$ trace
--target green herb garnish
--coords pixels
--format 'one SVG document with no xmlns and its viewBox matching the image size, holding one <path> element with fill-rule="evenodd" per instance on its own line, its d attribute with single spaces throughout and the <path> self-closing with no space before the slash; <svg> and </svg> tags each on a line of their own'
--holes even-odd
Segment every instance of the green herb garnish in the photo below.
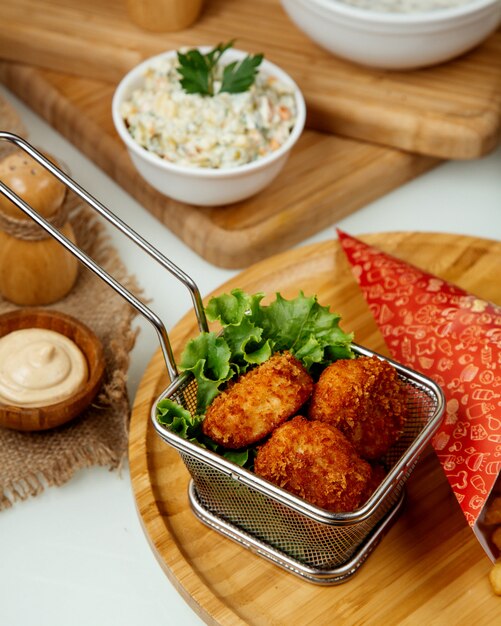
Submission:
<svg viewBox="0 0 501 626">
<path fill-rule="evenodd" d="M 177 52 L 179 66 L 178 71 L 181 76 L 180 82 L 184 90 L 190 94 L 200 94 L 206 96 L 215 96 L 216 71 L 218 63 L 225 51 L 233 46 L 233 40 L 225 44 L 220 43 L 206 54 L 202 54 L 198 49 L 191 49 L 185 53 Z M 240 93 L 248 90 L 254 81 L 263 58 L 262 54 L 246 56 L 243 60 L 230 63 L 224 68 L 220 87 L 217 93 L 225 92 L 230 93 Z"/>
<path fill-rule="evenodd" d="M 260 304 L 265 294 L 259 293 L 252 295 L 235 288 L 231 293 L 212 298 L 206 308 L 207 318 L 212 322 L 219 321 L 224 333 L 204 332 L 188 342 L 181 356 L 180 370 L 192 372 L 197 382 L 197 408 L 194 416 L 171 400 L 162 400 L 157 407 L 157 420 L 183 437 L 219 453 L 226 458 L 245 467 L 252 468 L 256 446 L 237 451 L 226 450 L 202 434 L 201 425 L 208 406 L 229 380 L 266 361 L 273 353 L 285 350 L 292 352 L 315 378 L 325 366 L 338 359 L 354 357 L 351 347 L 353 335 L 344 332 L 339 326 L 340 316 L 319 304 L 315 296 L 307 297 L 301 292 L 296 298 L 287 301 L 277 292 L 275 301 L 266 306 Z"/>
</svg>

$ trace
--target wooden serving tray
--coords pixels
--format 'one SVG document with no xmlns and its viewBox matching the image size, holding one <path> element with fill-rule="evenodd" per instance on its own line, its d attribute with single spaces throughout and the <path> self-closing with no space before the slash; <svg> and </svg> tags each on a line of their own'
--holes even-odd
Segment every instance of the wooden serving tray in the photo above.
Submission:
<svg viewBox="0 0 501 626">
<path fill-rule="evenodd" d="M 264 52 L 267 58 L 290 73 L 304 92 L 308 110 L 308 124 L 313 128 L 445 159 L 466 159 L 479 157 L 494 148 L 501 132 L 501 31 L 496 33 L 477 49 L 451 62 L 418 71 L 395 72 L 367 69 L 339 59 L 317 46 L 292 23 L 277 0 L 207 0 L 199 21 L 182 32 L 154 34 L 137 28 L 127 16 L 125 0 L 88 0 L 84 3 L 79 0 L 4 0 L 0 4 L 2 35 L 0 39 L 0 57 L 115 84 L 129 69 L 148 56 L 185 45 L 213 44 L 235 38 L 238 47 L 255 52 Z"/>
<path fill-rule="evenodd" d="M 404 513 L 352 580 L 334 587 L 322 587 L 302 580 L 257 556 L 205 526 L 195 518 L 189 507 L 187 493 L 188 473 L 177 452 L 161 441 L 150 425 L 149 414 L 154 401 L 167 384 L 162 357 L 158 352 L 147 368 L 137 393 L 132 413 L 129 453 L 132 482 L 140 518 L 153 550 L 167 575 L 192 608 L 209 624 L 235 625 L 304 624 L 443 624 L 489 626 L 499 618 L 499 599 L 492 592 L 488 578 L 491 564 L 467 524 L 434 453 L 428 449 L 407 484 L 408 499 Z M 290 299 L 302 288 L 307 295 L 317 293 L 320 302 L 341 313 L 343 329 L 355 331 L 356 341 L 376 351 L 389 354 L 337 241 L 330 241 L 283 253 L 253 266 L 218 289 L 218 294 L 239 286 L 249 292 L 264 291 L 272 296 L 277 290 Z M 463 236 L 427 233 L 383 233 L 364 236 L 363 240 L 501 305 L 498 274 L 501 261 L 501 243 Z M 171 337 L 177 355 L 187 339 L 197 333 L 195 316 L 191 312 L 172 330 Z"/>
<path fill-rule="evenodd" d="M 184 204 L 167 198 L 147 184 L 134 167 L 123 144 L 114 130 L 111 115 L 111 103 L 114 87 L 109 84 L 0 61 L 0 80 L 74 144 L 198 254 L 215 265 L 227 268 L 241 268 L 296 244 L 439 163 L 436 159 L 407 153 L 312 131 L 305 132 L 278 178 L 261 193 L 248 200 L 225 207 L 206 208 Z M 98 190 L 88 189 L 91 193 L 106 204 L 106 198 L 100 198 Z"/>
</svg>

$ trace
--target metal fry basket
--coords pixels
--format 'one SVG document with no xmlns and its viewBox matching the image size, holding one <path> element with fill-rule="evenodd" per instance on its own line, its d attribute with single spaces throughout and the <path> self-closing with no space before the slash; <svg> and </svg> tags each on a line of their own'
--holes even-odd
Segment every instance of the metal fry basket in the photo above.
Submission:
<svg viewBox="0 0 501 626">
<path fill-rule="evenodd" d="M 356 511 L 347 513 L 333 513 L 312 505 L 212 452 L 183 439 L 160 424 L 155 418 L 155 407 L 152 407 L 151 417 L 154 427 L 161 438 L 179 452 L 192 477 L 189 493 L 190 501 L 194 514 L 206 524 L 280 566 L 309 581 L 324 584 L 341 583 L 354 574 L 377 544 L 396 517 L 404 499 L 404 486 L 420 455 L 440 424 L 444 406 L 442 392 L 434 382 L 387 358 L 393 364 L 405 386 L 408 410 L 408 416 L 403 434 L 382 460 L 389 473 L 366 503 Z M 157 401 L 168 398 L 177 402 L 193 413 L 196 406 L 196 383 L 191 376 L 180 376 L 160 395 Z M 376 353 L 353 343 L 353 350 L 357 356 L 370 356 Z"/>
<path fill-rule="evenodd" d="M 405 386 L 408 410 L 404 433 L 383 459 L 388 473 L 383 481 L 365 504 L 356 511 L 347 513 L 333 513 L 310 504 L 216 454 L 184 439 L 160 424 L 156 418 L 156 404 L 165 397 L 174 400 L 193 414 L 196 406 L 196 382 L 192 376 L 178 373 L 166 330 L 160 318 L 0 181 L 0 191 L 133 306 L 155 327 L 171 382 L 151 408 L 151 421 L 156 432 L 162 440 L 178 451 L 191 476 L 188 496 L 194 514 L 208 526 L 285 569 L 308 581 L 323 584 L 334 584 L 343 582 L 356 572 L 398 515 L 403 503 L 406 482 L 422 452 L 438 428 L 444 409 L 444 397 L 440 388 L 430 379 L 391 360 Z M 24 140 L 10 133 L 0 132 L 0 139 L 14 143 L 42 165 L 117 229 L 124 234 L 185 285 L 190 292 L 200 330 L 208 330 L 201 297 L 198 288 L 192 279 Z M 370 356 L 376 354 L 354 343 L 353 348 L 356 355 Z"/>
</svg>

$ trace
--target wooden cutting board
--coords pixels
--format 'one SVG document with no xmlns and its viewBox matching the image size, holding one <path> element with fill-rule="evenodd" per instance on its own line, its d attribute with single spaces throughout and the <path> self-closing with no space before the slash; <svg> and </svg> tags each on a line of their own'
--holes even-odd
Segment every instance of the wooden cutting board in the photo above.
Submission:
<svg viewBox="0 0 501 626">
<path fill-rule="evenodd" d="M 131 477 L 139 515 L 151 547 L 170 580 L 193 609 L 209 624 L 267 626 L 271 624 L 352 626 L 356 624 L 391 625 L 433 624 L 461 626 L 490 626 L 499 621 L 500 599 L 492 593 L 487 576 L 491 565 L 464 518 L 434 453 L 429 449 L 408 481 L 406 509 L 391 530 L 352 579 L 336 587 L 323 587 L 301 580 L 204 526 L 192 514 L 187 497 L 188 473 L 176 452 L 160 440 L 149 423 L 150 408 L 167 383 L 162 358 L 159 352 L 149 364 L 137 393 L 132 413 L 129 447 Z M 302 288 L 307 295 L 317 293 L 320 302 L 341 313 L 343 329 L 354 330 L 357 342 L 388 355 L 382 339 L 338 243 L 331 241 L 283 253 L 253 266 L 218 289 L 216 293 L 226 292 L 235 287 L 272 294 L 277 290 L 290 299 Z M 501 263 L 501 243 L 464 236 L 428 233 L 383 233 L 365 236 L 361 239 L 500 305 L 499 274 Z M 177 355 L 187 339 L 198 332 L 192 312 L 172 330 L 171 339 Z"/>
<path fill-rule="evenodd" d="M 0 61 L 0 80 L 74 144 L 198 254 L 215 265 L 227 268 L 241 268 L 298 243 L 437 164 L 437 159 L 422 156 L 311 131 L 304 133 L 279 177 L 265 190 L 249 200 L 225 207 L 205 208 L 183 204 L 165 197 L 151 187 L 139 176 L 113 126 L 111 115 L 113 85 Z M 100 197 L 98 189 L 87 189 L 106 205 L 108 199 Z M 73 173 L 77 182 L 79 173 Z"/>
<path fill-rule="evenodd" d="M 278 0 L 206 0 L 204 12 L 194 26 L 182 32 L 154 34 L 139 29 L 127 17 L 124 0 L 4 0 L 0 4 L 2 35 L 0 39 L 0 57 L 90 78 L 102 79 L 114 84 L 133 66 L 148 56 L 184 45 L 213 44 L 235 38 L 240 48 L 256 52 L 260 51 L 292 75 L 304 92 L 308 110 L 308 125 L 313 128 L 432 156 L 450 159 L 466 159 L 479 157 L 495 147 L 501 132 L 501 31 L 493 35 L 482 46 L 462 57 L 437 67 L 409 72 L 392 72 L 367 69 L 336 58 L 309 40 L 289 19 Z"/>
</svg>

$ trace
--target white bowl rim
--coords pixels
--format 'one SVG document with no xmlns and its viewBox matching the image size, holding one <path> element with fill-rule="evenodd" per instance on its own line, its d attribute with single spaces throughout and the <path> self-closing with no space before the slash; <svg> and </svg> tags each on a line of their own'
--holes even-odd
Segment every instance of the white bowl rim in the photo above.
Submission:
<svg viewBox="0 0 501 626">
<path fill-rule="evenodd" d="M 340 0 L 308 0 L 308 3 L 315 4 L 329 11 L 357 21 L 365 21 L 369 23 L 390 24 L 433 24 L 466 17 L 493 5 L 500 3 L 501 0 L 471 0 L 463 5 L 429 11 L 408 13 L 379 12 L 346 4 Z M 305 0 L 299 0 L 301 3 Z"/>
<path fill-rule="evenodd" d="M 144 71 L 154 63 L 164 58 L 168 58 L 177 54 L 178 50 L 195 47 L 204 53 L 210 50 L 215 46 L 197 45 L 192 47 L 187 46 L 162 52 L 146 59 L 130 70 L 121 80 L 117 86 L 112 99 L 112 115 L 115 127 L 121 138 L 129 149 L 133 151 L 137 156 L 147 161 L 151 164 L 177 174 L 202 178 L 231 178 L 250 173 L 263 168 L 278 160 L 288 152 L 296 142 L 303 130 L 306 118 L 306 107 L 303 95 L 295 81 L 281 68 L 265 58 L 260 66 L 267 74 L 276 76 L 293 87 L 296 101 L 297 111 L 296 121 L 287 140 L 276 150 L 271 153 L 246 164 L 228 168 L 212 168 L 183 166 L 163 159 L 154 153 L 147 150 L 138 144 L 128 132 L 120 112 L 120 107 L 125 91 L 129 88 L 130 82 L 144 74 Z M 233 47 L 227 50 L 228 56 L 240 58 L 246 57 L 250 53 Z"/>
</svg>

